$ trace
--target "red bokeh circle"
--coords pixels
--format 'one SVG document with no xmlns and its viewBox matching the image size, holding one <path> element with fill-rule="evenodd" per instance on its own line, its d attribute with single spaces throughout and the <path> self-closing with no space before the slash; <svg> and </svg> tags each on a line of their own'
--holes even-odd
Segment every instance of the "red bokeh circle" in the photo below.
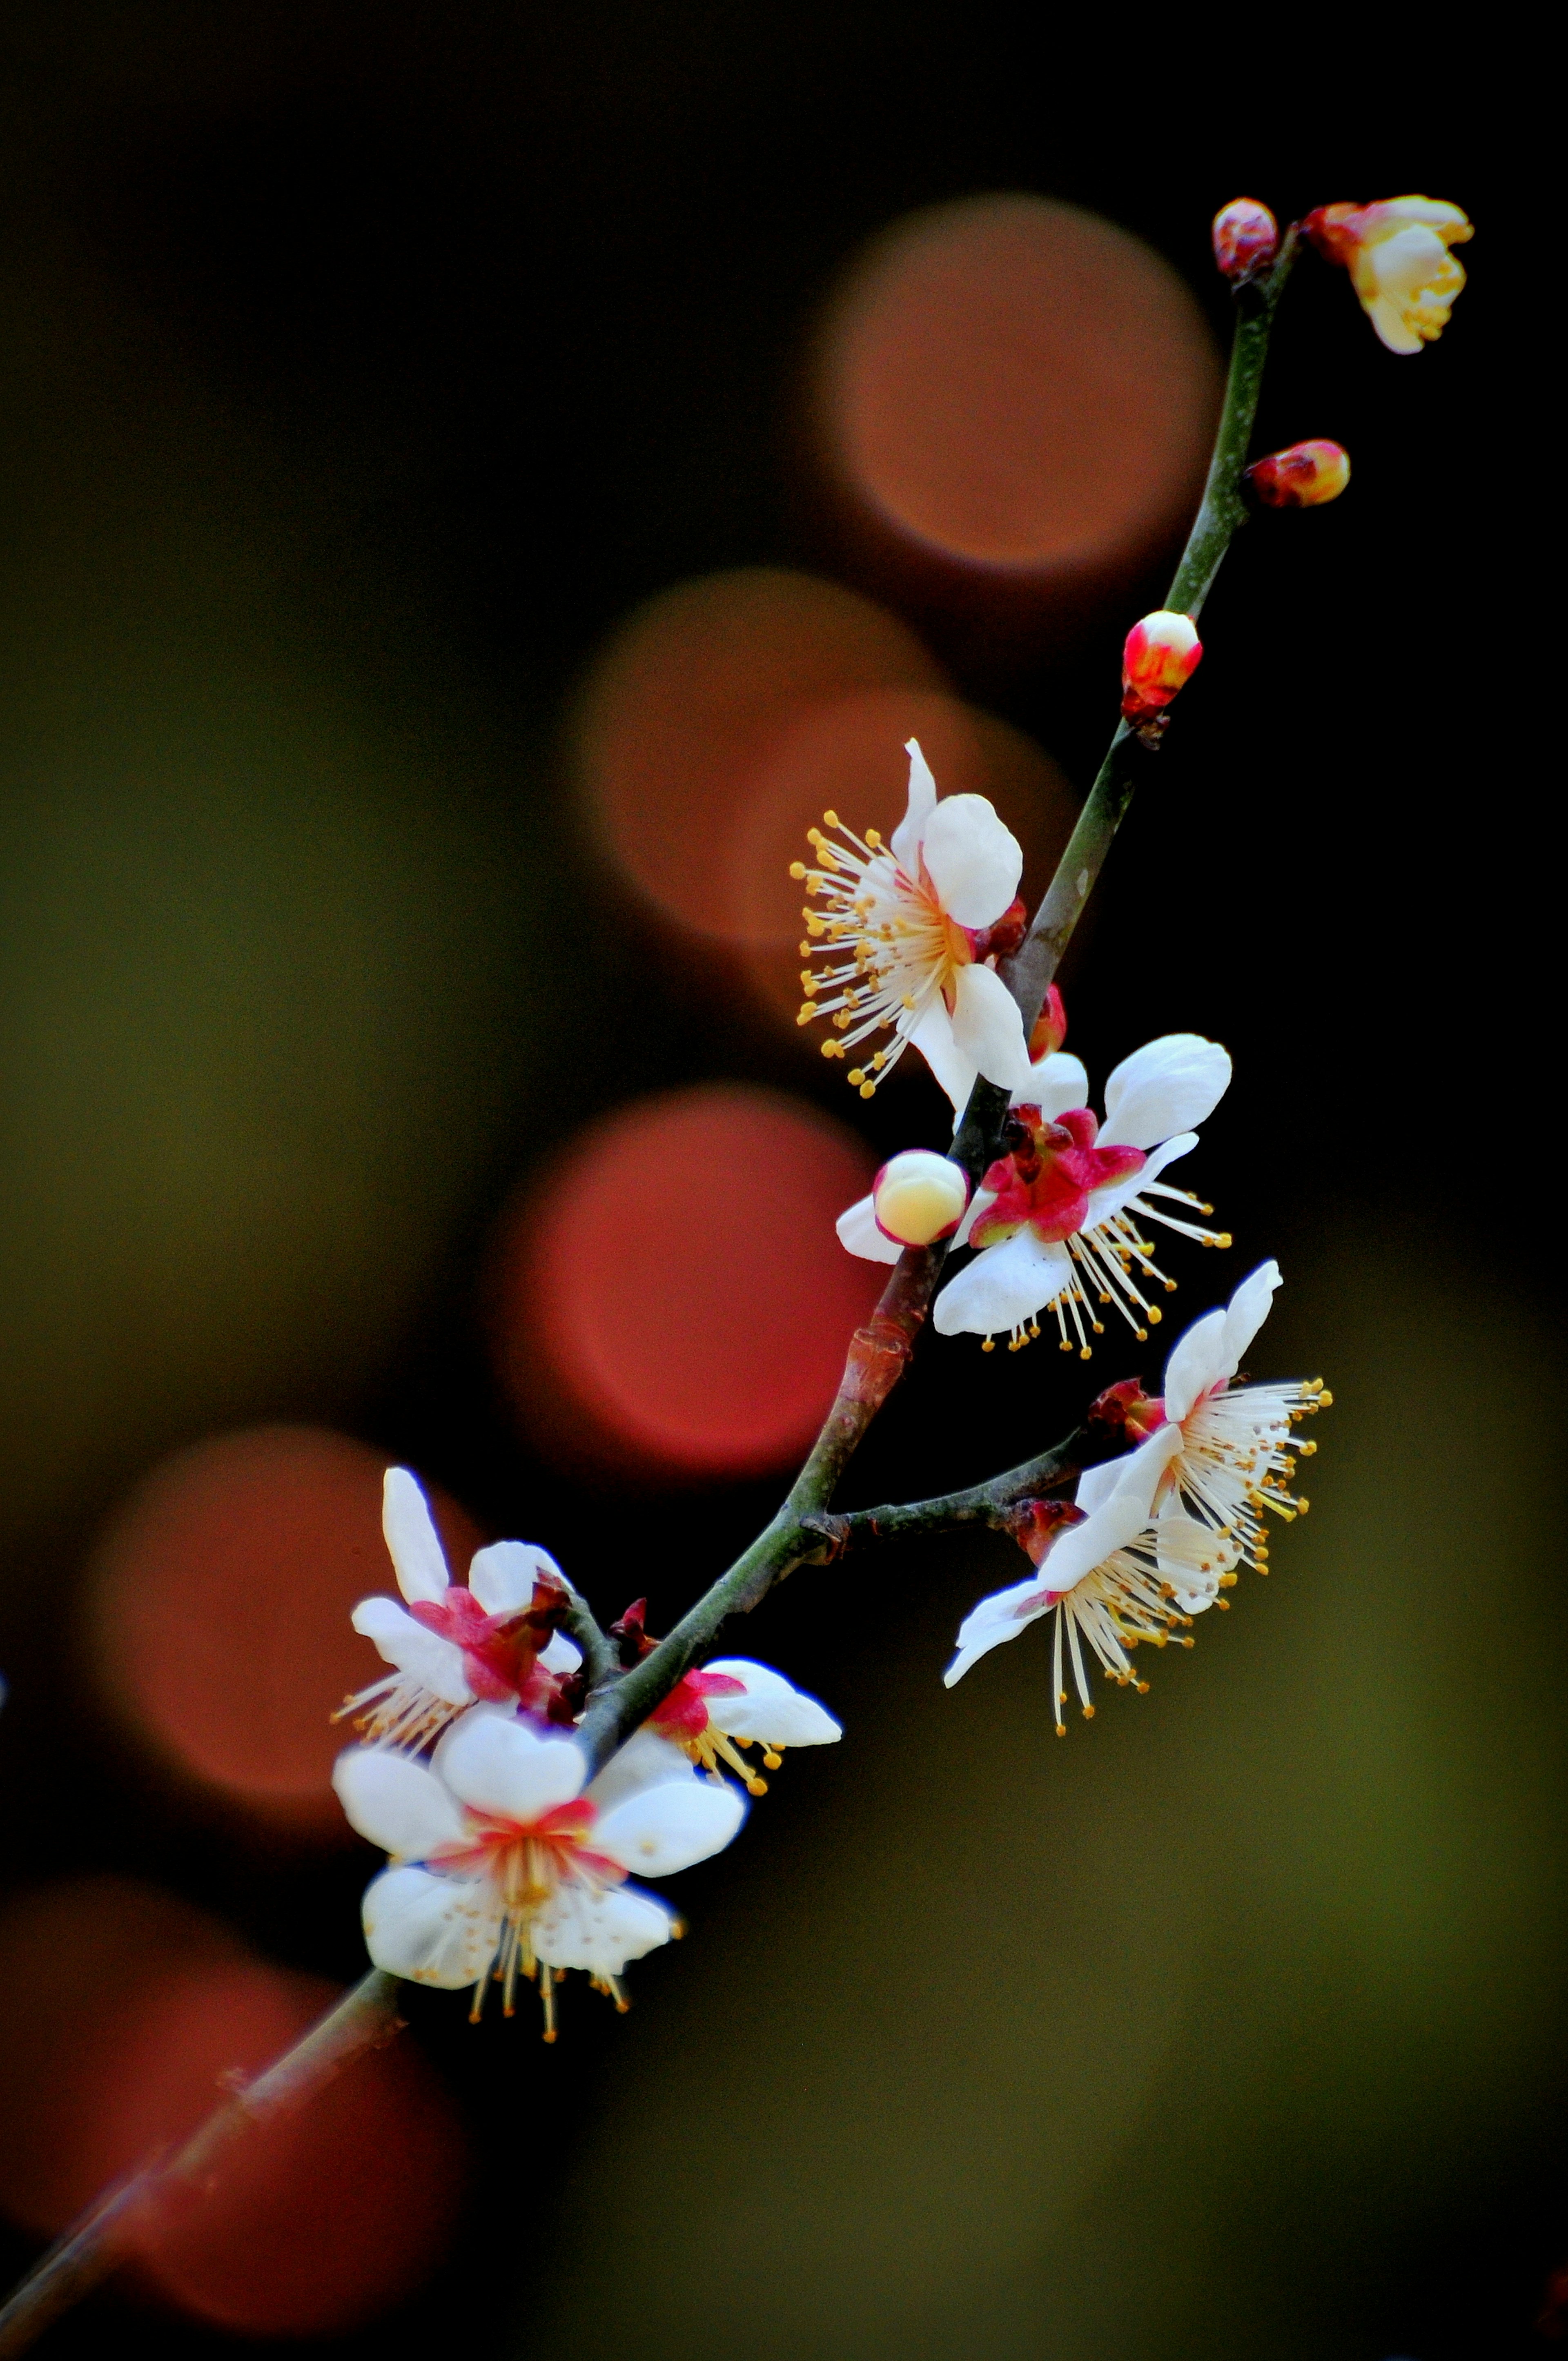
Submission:
<svg viewBox="0 0 1568 2361">
<path fill-rule="evenodd" d="M 378 1659 L 348 1622 L 356 1600 L 394 1587 L 379 1522 L 385 1456 L 332 1430 L 285 1426 L 251 1429 L 214 1438 L 175 1455 L 152 1471 L 113 1518 L 96 1550 L 91 1584 L 93 1631 L 104 1679 L 139 1732 L 188 1771 L 248 1806 L 305 1833 L 346 1833 L 329 1780 L 333 1761 L 350 1734 L 331 1718 L 346 1697 L 377 1676 Z M 464 1515 L 437 1492 L 435 1511 L 455 1565 L 461 1571 L 480 1537 Z"/>
<path fill-rule="evenodd" d="M 782 569 L 754 568 L 709 576 L 665 592 L 627 620 L 599 656 L 580 703 L 573 741 L 578 774 L 596 834 L 621 873 L 662 915 L 696 933 L 726 941 L 747 939 L 751 920 L 738 892 L 744 834 L 759 776 L 779 739 L 806 712 L 866 690 L 940 688 L 942 672 L 905 627 L 879 607 L 838 586 Z"/>
<path fill-rule="evenodd" d="M 806 1446 L 833 1397 L 850 1333 L 872 1309 L 887 1272 L 847 1255 L 834 1234 L 835 1216 L 867 1190 L 876 1160 L 848 1128 L 777 1093 L 731 1083 L 674 1092 L 623 1107 L 579 1137 L 540 1183 L 514 1204 L 502 1237 L 496 1316 L 503 1368 L 524 1416 L 573 1455 L 634 1473 L 688 1477 L 760 1474 L 785 1463 Z"/>
<path fill-rule="evenodd" d="M 17 1897 L 0 1917 L 0 2206 L 34 2233 L 56 2234 L 108 2183 L 186 2138 L 233 2088 L 265 2070 L 334 2002 L 336 1990 L 321 1980 L 279 1970 L 249 1953 L 230 1928 L 192 1905 L 141 1883 L 102 1875 Z M 315 2335 L 345 2328 L 397 2301 L 434 2267 L 454 2228 L 466 2178 L 465 2141 L 448 2098 L 411 2044 L 362 2055 L 296 2112 L 249 2132 L 226 2153 L 210 2182 L 163 2207 L 137 2230 L 134 2251 L 143 2277 L 180 2307 L 248 2334 Z"/>
<path fill-rule="evenodd" d="M 1179 276 L 1151 248 L 1102 217 L 1029 194 L 970 197 L 902 220 L 859 258 L 828 312 L 818 354 L 820 420 L 831 462 L 842 480 L 893 533 L 952 561 L 1038 577 L 1096 570 L 1129 561 L 1164 533 L 1196 496 L 1219 399 L 1219 362 L 1199 306 Z"/>
</svg>

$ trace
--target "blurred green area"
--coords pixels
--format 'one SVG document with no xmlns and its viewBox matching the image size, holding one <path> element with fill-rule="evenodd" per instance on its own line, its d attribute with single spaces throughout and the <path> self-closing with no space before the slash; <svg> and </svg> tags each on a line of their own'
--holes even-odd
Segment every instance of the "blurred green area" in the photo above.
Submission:
<svg viewBox="0 0 1568 2361">
<path fill-rule="evenodd" d="M 389 696 L 310 623 L 308 487 L 238 436 L 78 280 L 75 305 L 10 291 L 27 359 L 3 422 L 11 548 L 0 609 L 0 1291 L 7 1313 L 0 1374 L 0 1533 L 32 1525 L 186 1433 L 281 1405 L 328 1411 L 356 1393 L 423 1301 L 443 1246 L 529 1076 L 557 963 L 528 955 L 556 846 L 532 809 L 533 758 L 517 750 L 488 774 L 482 724 L 469 726 L 409 661 Z"/>
<path fill-rule="evenodd" d="M 587 2361 L 662 2361 L 711 2342 L 760 2361 L 935 2361 L 954 2355 L 1000 2361 L 1219 2361 L 1389 2351 L 1366 2340 L 1369 2287 L 1421 2216 L 1470 2207 L 1548 2138 L 1563 2102 L 1568 1836 L 1557 1567 L 1551 1554 L 1557 1473 L 1541 1452 L 1538 1409 L 1562 1384 L 1560 1346 L 1504 1299 L 1485 1330 L 1460 1312 L 1476 1280 L 1398 1240 L 1346 1230 L 1288 1284 L 1255 1354 L 1258 1374 L 1323 1367 L 1336 1406 L 1316 1422 L 1310 1517 L 1277 1541 L 1274 1576 L 1243 1580 L 1231 1614 L 1204 1619 L 1192 1653 L 1156 1658 L 1146 1699 L 1108 1689 L 1093 1724 L 1051 1739 L 1046 1627 L 985 1660 L 950 1697 L 937 1681 L 959 1615 L 981 1588 L 1013 1577 L 1008 1554 L 929 1543 L 883 1582 L 892 1611 L 880 1643 L 863 1638 L 828 1695 L 849 1726 L 833 1755 L 792 1757 L 754 1818 L 722 1904 L 697 1925 L 618 2057 L 563 2192 L 548 2293 L 513 2349 L 532 2361 L 570 2346 Z M 865 1581 L 849 1567 L 796 1580 Z"/>
</svg>

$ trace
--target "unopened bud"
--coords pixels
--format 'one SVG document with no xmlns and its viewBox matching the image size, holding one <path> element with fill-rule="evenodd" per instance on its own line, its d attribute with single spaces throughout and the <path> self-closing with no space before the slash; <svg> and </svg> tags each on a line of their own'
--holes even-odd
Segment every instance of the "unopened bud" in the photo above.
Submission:
<svg viewBox="0 0 1568 2361">
<path fill-rule="evenodd" d="M 1313 438 L 1261 459 L 1245 470 L 1245 480 L 1257 499 L 1266 505 L 1277 508 L 1302 508 L 1324 504 L 1339 497 L 1351 478 L 1349 455 L 1336 442 Z"/>
<path fill-rule="evenodd" d="M 1054 982 L 1047 989 L 1042 1009 L 1029 1036 L 1028 1055 L 1031 1064 L 1056 1053 L 1064 1044 L 1068 1028 L 1064 1005 L 1058 989 Z"/>
<path fill-rule="evenodd" d="M 1121 1380 L 1099 1394 L 1085 1414 L 1084 1425 L 1091 1431 L 1101 1429 L 1121 1441 L 1141 1442 L 1166 1422 L 1162 1399 L 1146 1396 L 1140 1379 Z"/>
<path fill-rule="evenodd" d="M 1215 215 L 1212 226 L 1212 245 L 1217 266 L 1225 278 L 1234 283 L 1245 282 L 1270 264 L 1278 247 L 1277 224 L 1268 208 L 1250 198 L 1238 197 Z"/>
<path fill-rule="evenodd" d="M 961 1167 L 936 1151 L 911 1148 L 895 1156 L 877 1173 L 872 1191 L 872 1206 L 877 1226 L 888 1239 L 905 1246 L 926 1246 L 953 1233 L 969 1205 L 970 1183 Z"/>
<path fill-rule="evenodd" d="M 1190 678 L 1201 658 L 1201 644 L 1191 619 L 1183 613 L 1157 609 L 1133 627 L 1124 644 L 1123 675 L 1123 713 L 1129 720 L 1143 721 L 1165 708 Z"/>
</svg>

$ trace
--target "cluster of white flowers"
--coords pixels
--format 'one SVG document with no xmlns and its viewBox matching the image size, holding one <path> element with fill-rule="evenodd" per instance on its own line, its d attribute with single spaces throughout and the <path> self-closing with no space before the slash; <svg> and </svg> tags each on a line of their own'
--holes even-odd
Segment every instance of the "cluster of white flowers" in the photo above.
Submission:
<svg viewBox="0 0 1568 2361">
<path fill-rule="evenodd" d="M 1113 1306 L 1142 1343 L 1163 1315 L 1151 1292 L 1176 1285 L 1155 1260 L 1150 1224 L 1207 1246 L 1229 1246 L 1230 1237 L 1190 1217 L 1213 1211 L 1161 1176 L 1190 1149 L 1232 1079 L 1227 1051 L 1195 1034 L 1163 1035 L 1124 1058 L 1105 1082 L 1103 1119 L 1092 1113 L 1085 1067 L 1059 1047 L 1066 1023 L 1058 994 L 1030 1058 L 1021 1030 L 985 1058 L 964 1055 L 956 1021 L 959 980 L 992 970 L 953 963 L 961 926 L 945 898 L 945 876 L 975 874 L 1001 823 L 981 796 L 938 800 L 930 771 L 912 741 L 909 809 L 886 854 L 873 830 L 853 883 L 835 888 L 831 871 L 812 873 L 818 889 L 868 929 L 857 955 L 874 982 L 890 972 L 873 927 L 901 894 L 924 911 L 924 933 L 910 926 L 896 937 L 898 1000 L 887 990 L 853 1005 L 858 1038 L 914 1010 L 898 1043 L 919 1049 L 960 1117 L 978 1073 L 1010 1089 L 1008 1140 L 972 1193 L 961 1167 L 932 1149 L 906 1149 L 882 1169 L 870 1194 L 839 1218 L 839 1238 L 850 1253 L 884 1263 L 943 1237 L 972 1253 L 938 1294 L 932 1324 L 943 1335 L 1007 1334 L 1014 1351 L 1039 1335 L 1042 1314 L 1054 1320 L 1061 1348 L 1089 1358 Z M 1072 1507 L 1043 1512 L 1020 1529 L 1031 1555 L 1049 1571 L 984 1600 L 963 1624 L 948 1686 L 984 1653 L 1045 1613 L 1055 1613 L 1054 1689 L 1061 1731 L 1064 1642 L 1084 1713 L 1091 1715 L 1084 1646 L 1116 1682 L 1137 1685 L 1130 1653 L 1138 1644 L 1191 1644 L 1189 1626 L 1234 1582 L 1239 1565 L 1266 1567 L 1264 1512 L 1294 1519 L 1307 1504 L 1293 1494 L 1294 1424 L 1330 1400 L 1320 1382 L 1232 1387 L 1242 1357 L 1265 1319 L 1279 1271 L 1268 1262 L 1179 1341 L 1168 1363 L 1164 1402 L 1134 1393 L 1123 1422 L 1135 1450 L 1082 1474 Z M 997 869 L 991 900 L 1013 894 L 1019 872 Z M 945 848 L 942 876 L 934 875 L 923 849 L 936 840 Z"/>
<path fill-rule="evenodd" d="M 532 1544 L 503 1541 L 474 1555 L 466 1585 L 453 1583 L 426 1499 L 409 1470 L 394 1466 L 384 1479 L 383 1529 L 404 1606 L 381 1594 L 359 1602 L 352 1620 L 392 1670 L 345 1704 L 369 1742 L 345 1750 L 334 1768 L 334 1786 L 352 1826 L 390 1857 L 364 1896 L 364 1930 L 372 1961 L 392 1974 L 440 1987 L 473 1989 L 476 2018 L 491 1979 L 511 2014 L 520 1973 L 538 1984 L 547 2039 L 554 2038 L 555 1990 L 567 1971 L 582 1971 L 622 2008 L 624 1967 L 682 1930 L 663 1901 L 626 1881 L 630 1875 L 667 1876 L 722 1850 L 739 1831 L 748 1806 L 724 1768 L 737 1772 L 753 1795 L 765 1786 L 741 1750 L 757 1745 L 773 1769 L 785 1748 L 836 1741 L 840 1728 L 820 1705 L 768 1667 L 742 1659 L 718 1660 L 685 1676 L 596 1778 L 573 1731 L 586 1701 L 581 1651 L 559 1628 L 572 1597 L 553 1558 Z M 640 1601 L 613 1630 L 632 1662 L 648 1648 Z"/>
</svg>

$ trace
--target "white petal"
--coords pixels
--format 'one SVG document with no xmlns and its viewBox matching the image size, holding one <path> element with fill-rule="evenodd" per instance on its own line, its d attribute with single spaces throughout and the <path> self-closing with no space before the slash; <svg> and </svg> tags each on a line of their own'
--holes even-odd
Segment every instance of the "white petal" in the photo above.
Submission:
<svg viewBox="0 0 1568 2361">
<path fill-rule="evenodd" d="M 935 992 L 906 1035 L 910 1045 L 918 1051 L 959 1115 L 966 1107 L 977 1076 L 977 1069 L 956 1042 L 952 1022 L 940 994 Z"/>
<path fill-rule="evenodd" d="M 1231 1081 L 1232 1066 L 1228 1054 L 1221 1046 L 1191 1034 L 1173 1034 L 1153 1040 L 1123 1060 L 1107 1081 L 1105 1097 L 1106 1120 L 1099 1135 L 1099 1145 L 1129 1145 L 1146 1149 L 1206 1120 Z"/>
<path fill-rule="evenodd" d="M 936 783 L 916 739 L 905 742 L 910 760 L 908 796 L 905 816 L 892 834 L 889 846 L 894 859 L 911 878 L 917 876 L 921 841 L 927 823 L 938 804 Z"/>
<path fill-rule="evenodd" d="M 576 1969 L 601 1977 L 619 1976 L 630 1960 L 640 1958 L 670 1938 L 674 1916 L 651 1896 L 623 1887 L 599 1891 L 563 1887 L 535 1917 L 531 1932 L 535 1954 L 544 1964 L 562 1969 Z"/>
<path fill-rule="evenodd" d="M 466 1826 L 458 1802 L 431 1768 L 389 1748 L 353 1748 L 339 1755 L 333 1772 L 333 1785 L 355 1830 L 395 1858 L 420 1860 L 440 1846 L 461 1839 Z"/>
<path fill-rule="evenodd" d="M 586 1792 L 602 1813 L 651 1787 L 672 1783 L 696 1784 L 701 1774 L 680 1747 L 645 1726 L 638 1730 L 598 1773 Z"/>
<path fill-rule="evenodd" d="M 926 825 L 922 841 L 922 857 L 945 910 L 961 928 L 984 928 L 1000 917 L 1015 898 L 1024 863 L 1021 848 L 986 797 L 972 794 L 959 794 L 943 798 Z"/>
<path fill-rule="evenodd" d="M 461 1800 L 476 1809 L 526 1826 L 580 1794 L 587 1777 L 587 1760 L 575 1739 L 540 1736 L 504 1708 L 471 1712 L 444 1739 L 433 1759 L 442 1777 Z"/>
<path fill-rule="evenodd" d="M 1234 1373 L 1234 1359 L 1226 1362 L 1226 1311 L 1217 1308 L 1188 1328 L 1173 1347 L 1165 1366 L 1164 1401 L 1167 1417 L 1175 1422 L 1186 1419 L 1197 1400 L 1220 1380 Z"/>
<path fill-rule="evenodd" d="M 583 1662 L 581 1649 L 565 1632 L 555 1632 L 537 1658 L 538 1665 L 549 1673 L 558 1675 L 574 1673 Z"/>
<path fill-rule="evenodd" d="M 986 1247 L 942 1290 L 935 1306 L 932 1322 L 938 1333 L 991 1334 L 1022 1326 L 1069 1283 L 1073 1267 L 1064 1246 L 1043 1242 L 1027 1224 L 1008 1239 Z"/>
<path fill-rule="evenodd" d="M 998 1645 L 1015 1638 L 1027 1625 L 1048 1610 L 1051 1589 L 1043 1573 L 1037 1571 L 1023 1582 L 982 1599 L 960 1625 L 955 1657 L 944 1674 L 944 1686 L 952 1687 L 980 1658 Z"/>
<path fill-rule="evenodd" d="M 443 1548 L 422 1491 L 409 1469 L 395 1467 L 386 1470 L 383 1492 L 383 1531 L 402 1595 L 411 1602 L 441 1600 L 450 1583 Z"/>
<path fill-rule="evenodd" d="M 1194 1131 L 1177 1135 L 1148 1153 L 1141 1169 L 1136 1173 L 1126 1175 L 1091 1192 L 1082 1232 L 1087 1233 L 1100 1226 L 1134 1199 L 1169 1165 L 1191 1151 L 1198 1144 L 1198 1136 Z"/>
<path fill-rule="evenodd" d="M 1225 1352 L 1229 1366 L 1222 1373 L 1228 1378 L 1234 1376 L 1271 1310 L 1273 1293 L 1282 1282 L 1277 1263 L 1271 1258 L 1245 1279 L 1234 1294 L 1225 1318 Z"/>
<path fill-rule="evenodd" d="M 1121 1474 L 1117 1488 L 1097 1505 L 1083 1523 L 1062 1529 L 1039 1570 L 1041 1580 L 1056 1592 L 1067 1592 L 1118 1549 L 1125 1546 L 1148 1526 L 1154 1493 L 1168 1461 L 1180 1445 L 1180 1430 L 1168 1424 L 1157 1431 L 1133 1453 L 1114 1463 Z"/>
<path fill-rule="evenodd" d="M 792 1747 L 832 1742 L 841 1736 L 841 1727 L 817 1700 L 796 1688 L 774 1670 L 748 1660 L 714 1660 L 702 1669 L 745 1682 L 743 1696 L 714 1696 L 706 1699 L 709 1719 L 723 1733 L 745 1740 Z"/>
<path fill-rule="evenodd" d="M 1079 1477 L 1074 1495 L 1075 1503 L 1088 1517 L 1106 1502 L 1119 1487 L 1127 1464 L 1127 1455 L 1083 1471 Z"/>
<path fill-rule="evenodd" d="M 955 1004 L 951 1022 L 952 1038 L 958 1052 L 991 1082 L 1011 1092 L 1021 1086 L 1030 1071 L 1021 1010 L 999 975 L 993 970 L 972 962 L 959 971 L 955 989 Z"/>
<path fill-rule="evenodd" d="M 511 1615 L 531 1606 L 535 1581 L 541 1576 L 562 1581 L 560 1568 L 547 1552 L 531 1543 L 505 1540 L 481 1549 L 471 1561 L 467 1585 L 488 1615 Z"/>
<path fill-rule="evenodd" d="M 362 1915 L 367 1947 L 373 1965 L 389 1973 L 449 1990 L 473 1985 L 487 1971 L 499 1943 L 501 1905 L 490 1881 L 440 1877 L 415 1866 L 388 1869 L 373 1880 L 363 1899 Z"/>
<path fill-rule="evenodd" d="M 1421 224 L 1410 224 L 1365 249 L 1363 266 L 1373 276 L 1379 294 L 1410 300 L 1452 269 L 1445 242 L 1431 228 Z"/>
<path fill-rule="evenodd" d="M 462 1652 L 453 1643 L 426 1630 L 391 1598 L 378 1594 L 356 1604 L 350 1618 L 355 1631 L 372 1640 L 382 1658 L 445 1702 L 461 1707 L 473 1702 L 473 1692 L 466 1676 Z"/>
<path fill-rule="evenodd" d="M 838 1219 L 835 1231 L 847 1251 L 862 1258 L 891 1264 L 899 1261 L 902 1249 L 896 1243 L 884 1235 L 876 1224 L 872 1197 L 868 1196 L 850 1207 Z"/>
<path fill-rule="evenodd" d="M 1364 301 L 1364 308 L 1380 340 L 1387 349 L 1402 356 L 1421 352 L 1425 340 L 1409 325 L 1400 304 L 1390 297 L 1379 294 Z"/>
<path fill-rule="evenodd" d="M 1080 1059 L 1059 1050 L 1032 1064 L 1022 1084 L 1013 1093 L 1013 1104 L 1036 1104 L 1047 1121 L 1056 1121 L 1063 1112 L 1088 1106 L 1088 1075 Z"/>
<path fill-rule="evenodd" d="M 733 1839 L 745 1816 L 745 1800 L 734 1784 L 699 1779 L 687 1784 L 672 1782 L 645 1790 L 617 1806 L 598 1823 L 592 1839 L 593 1848 L 637 1872 L 652 1875 L 669 1874 L 721 1850 Z"/>
</svg>

